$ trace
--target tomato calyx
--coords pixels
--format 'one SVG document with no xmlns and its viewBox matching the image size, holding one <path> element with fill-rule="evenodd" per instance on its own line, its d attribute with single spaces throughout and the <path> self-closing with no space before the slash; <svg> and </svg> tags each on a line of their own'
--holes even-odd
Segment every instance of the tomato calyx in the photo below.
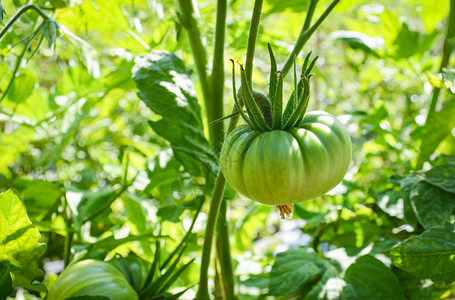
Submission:
<svg viewBox="0 0 455 300">
<path fill-rule="evenodd" d="M 311 71 L 318 57 L 316 57 L 310 62 L 311 51 L 305 58 L 299 82 L 297 81 L 296 64 L 294 60 L 294 90 L 283 112 L 283 85 L 284 75 L 281 71 L 277 71 L 277 64 L 270 44 L 267 44 L 271 62 L 271 68 L 269 84 L 269 91 L 267 97 L 251 89 L 248 83 L 243 65 L 239 63 L 241 74 L 241 87 L 237 94 L 235 86 L 235 64 L 232 59 L 233 69 L 233 95 L 237 110 L 248 125 L 257 130 L 262 131 L 283 130 L 287 131 L 296 126 L 302 121 L 308 106 L 310 91 L 309 81 L 312 75 Z"/>
</svg>

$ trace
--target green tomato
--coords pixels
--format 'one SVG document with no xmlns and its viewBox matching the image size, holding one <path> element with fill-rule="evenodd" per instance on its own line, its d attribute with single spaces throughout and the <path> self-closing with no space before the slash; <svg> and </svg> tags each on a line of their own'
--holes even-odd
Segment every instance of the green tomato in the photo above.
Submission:
<svg viewBox="0 0 455 300">
<path fill-rule="evenodd" d="M 138 296 L 119 270 L 110 264 L 101 261 L 91 260 L 85 260 L 76 263 L 63 271 L 59 276 L 52 286 L 47 296 L 46 300 L 63 300 L 73 296 L 105 296 L 112 300 L 137 300 Z"/>
<path fill-rule="evenodd" d="M 228 135 L 221 151 L 221 169 L 228 183 L 239 193 L 253 200 L 270 205 L 285 205 L 315 198 L 324 194 L 332 189 L 343 179 L 351 160 L 351 142 L 349 134 L 337 118 L 325 112 L 315 111 L 306 113 L 300 125 L 287 131 L 282 130 L 262 131 L 254 129 L 247 125 L 240 125 Z"/>
</svg>

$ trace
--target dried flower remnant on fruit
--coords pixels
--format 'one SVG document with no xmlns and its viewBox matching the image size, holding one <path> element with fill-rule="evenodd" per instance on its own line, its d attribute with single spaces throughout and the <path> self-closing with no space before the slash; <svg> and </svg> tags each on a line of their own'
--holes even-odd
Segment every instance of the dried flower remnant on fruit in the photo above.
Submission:
<svg viewBox="0 0 455 300">
<path fill-rule="evenodd" d="M 281 219 L 286 219 L 286 217 L 290 217 L 292 215 L 293 209 L 293 204 L 289 204 L 285 205 L 278 205 L 276 206 L 278 209 L 280 213 Z"/>
</svg>

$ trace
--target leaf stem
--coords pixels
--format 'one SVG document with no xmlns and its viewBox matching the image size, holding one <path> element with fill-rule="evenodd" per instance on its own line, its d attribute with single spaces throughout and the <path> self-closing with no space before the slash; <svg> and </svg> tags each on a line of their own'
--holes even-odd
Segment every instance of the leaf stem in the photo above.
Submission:
<svg viewBox="0 0 455 300">
<path fill-rule="evenodd" d="M 25 5 L 20 8 L 6 24 L 4 28 L 0 31 L 0 43 L 3 38 L 12 25 L 19 19 L 22 14 L 31 9 L 35 10 L 35 11 L 45 19 L 53 19 L 47 15 L 40 7 L 33 3 L 31 4 Z"/>
<path fill-rule="evenodd" d="M 319 18 L 309 29 L 305 29 L 305 26 L 309 26 L 315 8 L 318 1 L 311 1 L 309 7 L 308 13 L 301 31 L 293 50 L 289 55 L 282 70 L 284 77 L 288 73 L 293 64 L 294 60 L 294 56 L 298 56 L 303 47 L 315 31 L 340 1 L 341 0 L 334 0 L 327 8 L 324 12 Z"/>
<path fill-rule="evenodd" d="M 441 63 L 439 68 L 439 72 L 442 72 L 443 68 L 447 68 L 451 54 L 453 50 L 453 42 L 450 40 L 453 39 L 455 35 L 455 0 L 450 0 L 450 9 L 448 19 L 447 32 L 444 40 L 443 47 L 443 51 Z M 434 87 L 432 97 L 427 115 L 425 124 L 427 124 L 432 117 L 433 114 L 435 113 L 438 100 L 441 89 L 438 87 Z"/>
</svg>

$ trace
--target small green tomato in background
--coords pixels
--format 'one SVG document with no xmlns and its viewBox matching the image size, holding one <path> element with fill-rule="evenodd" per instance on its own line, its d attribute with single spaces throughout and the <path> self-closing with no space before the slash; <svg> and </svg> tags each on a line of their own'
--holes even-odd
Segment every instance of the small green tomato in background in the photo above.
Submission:
<svg viewBox="0 0 455 300">
<path fill-rule="evenodd" d="M 62 272 L 52 286 L 47 296 L 46 300 L 63 300 L 73 296 L 103 296 L 113 300 L 138 300 L 138 295 L 119 270 L 115 267 L 103 261 L 89 260 L 84 260 L 74 264 Z"/>
<path fill-rule="evenodd" d="M 264 113 L 264 107 L 270 107 L 263 104 L 265 96 L 260 97 L 249 89 L 243 67 L 241 65 L 242 85 L 240 97 L 234 96 L 238 110 L 246 124 L 238 127 L 228 135 L 222 149 L 220 160 L 222 171 L 228 183 L 239 193 L 251 199 L 265 204 L 278 206 L 282 218 L 292 213 L 292 204 L 306 200 L 313 199 L 326 193 L 340 183 L 347 171 L 351 160 L 351 141 L 348 132 L 336 117 L 326 112 L 316 111 L 305 113 L 308 106 L 310 87 L 309 82 L 311 70 L 317 57 L 308 65 L 310 53 L 305 60 L 300 81 L 295 83 L 294 91 L 283 113 L 282 110 L 283 75 L 279 71 L 277 76 L 275 59 L 269 44 L 269 51 L 272 63 L 269 96 L 271 111 Z M 245 104 L 246 112 L 241 108 Z M 259 97 L 262 104 L 257 103 Z"/>
</svg>

